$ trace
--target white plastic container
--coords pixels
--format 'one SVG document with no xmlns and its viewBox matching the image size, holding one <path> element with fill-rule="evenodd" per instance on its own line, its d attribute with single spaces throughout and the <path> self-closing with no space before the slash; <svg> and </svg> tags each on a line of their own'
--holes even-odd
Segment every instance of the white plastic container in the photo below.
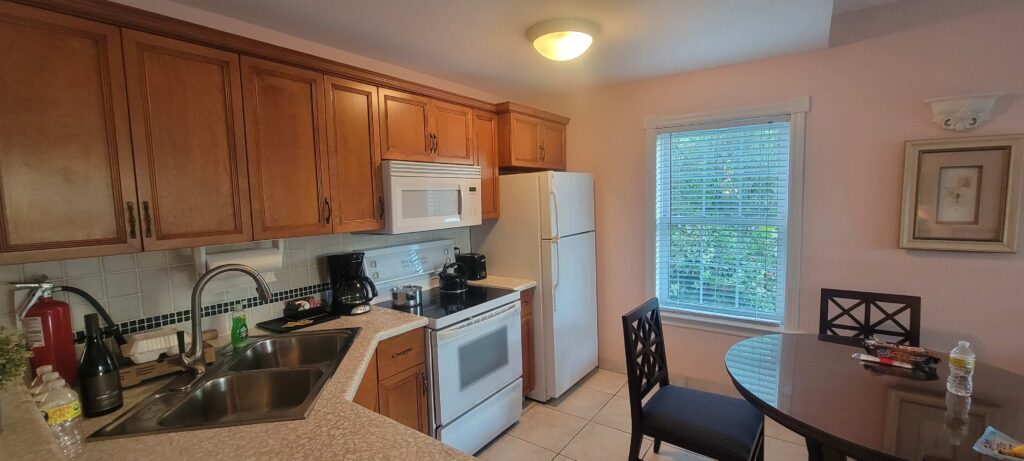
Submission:
<svg viewBox="0 0 1024 461">
<path fill-rule="evenodd" d="M 170 356 L 179 354 L 176 335 L 177 329 L 173 327 L 165 327 L 157 329 L 125 336 L 126 344 L 121 346 L 122 355 L 130 359 L 137 364 L 149 362 L 157 360 L 162 353 Z M 185 333 L 185 344 L 190 344 L 191 335 Z"/>
</svg>

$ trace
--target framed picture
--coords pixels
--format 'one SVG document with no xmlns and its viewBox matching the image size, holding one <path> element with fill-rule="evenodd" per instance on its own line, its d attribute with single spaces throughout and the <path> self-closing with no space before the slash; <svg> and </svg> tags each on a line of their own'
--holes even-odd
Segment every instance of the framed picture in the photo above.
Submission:
<svg viewBox="0 0 1024 461">
<path fill-rule="evenodd" d="M 1016 252 L 1023 167 L 1020 150 L 1024 145 L 1024 135 L 1000 136 L 912 141 L 906 143 L 904 186 L 900 241 L 900 248 L 984 252 Z"/>
</svg>

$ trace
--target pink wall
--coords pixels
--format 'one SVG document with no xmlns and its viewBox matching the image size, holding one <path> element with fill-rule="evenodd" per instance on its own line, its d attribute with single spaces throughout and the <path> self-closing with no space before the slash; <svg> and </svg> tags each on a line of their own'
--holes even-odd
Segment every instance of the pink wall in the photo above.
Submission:
<svg viewBox="0 0 1024 461">
<path fill-rule="evenodd" d="M 569 168 L 594 173 L 597 187 L 600 357 L 606 367 L 622 364 L 620 315 L 652 295 L 648 283 L 652 274 L 644 255 L 652 237 L 652 166 L 642 125 L 643 116 L 686 114 L 780 102 L 799 96 L 812 96 L 812 111 L 808 114 L 801 288 L 799 299 L 799 331 L 816 332 L 820 288 L 827 287 L 920 295 L 923 299 L 923 345 L 947 351 L 959 337 L 973 341 L 980 359 L 1024 373 L 1024 255 L 975 254 L 929 251 L 908 251 L 897 248 L 905 140 L 958 136 L 932 124 L 930 109 L 921 101 L 930 97 L 998 91 L 1010 94 L 997 105 L 993 119 L 970 135 L 987 135 L 1024 132 L 1024 26 L 1024 1 L 926 24 L 825 50 L 610 87 L 539 102 L 544 107 L 573 117 L 569 130 Z M 671 326 L 667 331 L 672 372 L 725 383 L 724 352 L 739 336 Z"/>
</svg>

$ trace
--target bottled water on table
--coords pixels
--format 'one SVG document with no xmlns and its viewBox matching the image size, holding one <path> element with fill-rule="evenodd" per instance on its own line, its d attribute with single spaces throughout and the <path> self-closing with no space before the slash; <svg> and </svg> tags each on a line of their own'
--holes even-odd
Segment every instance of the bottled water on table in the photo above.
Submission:
<svg viewBox="0 0 1024 461">
<path fill-rule="evenodd" d="M 78 395 L 66 383 L 64 379 L 60 378 L 46 383 L 48 390 L 40 405 L 47 423 L 51 429 L 65 455 L 73 459 L 79 456 L 82 452 L 82 439 L 80 425 L 82 411 Z"/>
<path fill-rule="evenodd" d="M 975 355 L 967 341 L 959 341 L 959 344 L 950 352 L 949 363 L 949 374 L 947 382 L 947 390 L 954 394 L 964 396 L 970 396 L 973 388 L 972 377 L 975 366 Z"/>
</svg>

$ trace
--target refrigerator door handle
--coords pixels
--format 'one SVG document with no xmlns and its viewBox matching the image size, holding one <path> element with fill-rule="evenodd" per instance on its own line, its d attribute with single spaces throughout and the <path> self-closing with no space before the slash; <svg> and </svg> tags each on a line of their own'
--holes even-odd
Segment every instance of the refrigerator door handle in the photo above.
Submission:
<svg viewBox="0 0 1024 461">
<path fill-rule="evenodd" d="M 554 264 L 554 269 L 552 273 L 552 292 L 559 286 L 560 271 L 560 267 L 558 247 L 558 239 L 552 241 L 552 261 Z M 557 306 L 556 297 L 552 295 L 552 307 L 553 311 L 557 312 Z"/>
<path fill-rule="evenodd" d="M 559 219 L 558 198 L 558 194 L 553 188 L 550 192 L 550 197 L 553 203 L 553 213 L 551 217 L 552 222 L 554 230 L 553 234 L 553 238 L 557 238 L 560 234 L 559 229 Z"/>
</svg>

